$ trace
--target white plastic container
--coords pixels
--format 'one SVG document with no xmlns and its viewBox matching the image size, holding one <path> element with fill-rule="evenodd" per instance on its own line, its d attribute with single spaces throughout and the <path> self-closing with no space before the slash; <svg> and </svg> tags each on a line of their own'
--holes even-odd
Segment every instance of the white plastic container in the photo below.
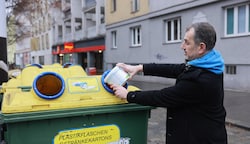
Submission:
<svg viewBox="0 0 250 144">
<path fill-rule="evenodd" d="M 129 74 L 127 73 L 121 68 L 117 66 L 115 67 L 110 71 L 106 77 L 105 76 L 104 82 L 110 84 L 115 84 L 123 86 L 125 84 L 129 77 Z"/>
</svg>

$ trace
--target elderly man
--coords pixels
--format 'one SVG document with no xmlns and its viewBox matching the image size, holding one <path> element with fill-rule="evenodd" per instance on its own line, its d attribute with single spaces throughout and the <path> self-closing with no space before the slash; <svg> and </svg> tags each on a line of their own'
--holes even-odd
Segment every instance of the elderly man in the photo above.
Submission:
<svg viewBox="0 0 250 144">
<path fill-rule="evenodd" d="M 208 23 L 202 22 L 196 23 L 187 28 L 181 48 L 183 49 L 186 61 L 186 63 L 180 64 L 154 64 L 132 65 L 121 63 L 116 64 L 131 75 L 131 79 L 137 72 L 144 72 L 144 75 L 160 76 L 162 77 L 175 78 L 176 82 L 174 86 L 164 88 L 160 90 L 144 91 L 136 91 L 128 92 L 124 87 L 117 85 L 111 85 L 112 88 L 116 96 L 125 99 L 130 103 L 134 103 L 159 107 L 167 107 L 167 119 L 166 142 L 168 144 L 227 144 L 227 135 L 225 125 L 225 120 L 226 112 L 223 105 L 224 95 L 223 80 L 224 62 L 222 57 L 219 52 L 214 49 L 216 41 L 216 33 L 213 27 Z"/>
</svg>

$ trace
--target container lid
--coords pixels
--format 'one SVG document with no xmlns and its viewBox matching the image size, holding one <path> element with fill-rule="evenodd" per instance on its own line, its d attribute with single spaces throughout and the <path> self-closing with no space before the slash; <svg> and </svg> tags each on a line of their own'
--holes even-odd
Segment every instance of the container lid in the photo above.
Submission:
<svg viewBox="0 0 250 144">
<path fill-rule="evenodd" d="M 129 77 L 129 74 L 127 73 L 121 68 L 117 66 L 115 67 L 110 71 L 106 77 L 105 76 L 104 82 L 110 84 L 114 84 L 121 85 L 121 86 L 125 84 Z"/>
</svg>

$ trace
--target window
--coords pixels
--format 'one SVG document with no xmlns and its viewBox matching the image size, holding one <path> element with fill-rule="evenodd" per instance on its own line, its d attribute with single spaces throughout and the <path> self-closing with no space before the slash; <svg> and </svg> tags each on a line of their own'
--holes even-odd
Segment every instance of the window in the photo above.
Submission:
<svg viewBox="0 0 250 144">
<path fill-rule="evenodd" d="M 139 11 L 139 0 L 133 0 L 131 1 L 132 5 L 131 4 L 132 7 L 132 12 L 136 12 Z"/>
<path fill-rule="evenodd" d="M 240 5 L 232 7 L 226 8 L 225 13 L 225 34 L 226 36 L 249 35 L 250 33 L 250 4 L 246 5 L 246 4 L 244 5 Z"/>
<path fill-rule="evenodd" d="M 177 42 L 181 41 L 181 20 L 180 18 L 176 18 L 178 19 L 167 20 L 164 22 L 165 30 L 165 42 L 175 42 L 179 41 Z"/>
<path fill-rule="evenodd" d="M 44 30 L 41 32 L 45 32 L 46 31 L 46 27 L 47 23 L 46 25 L 47 22 L 45 17 L 44 16 L 42 21 L 43 23 L 42 27 L 43 26 L 42 30 Z"/>
<path fill-rule="evenodd" d="M 246 7 L 244 6 L 239 6 L 238 9 L 239 7 L 238 14 L 238 31 L 239 33 L 243 33 L 247 30 L 244 29 L 246 29 L 245 24 L 246 26 Z"/>
<path fill-rule="evenodd" d="M 63 37 L 63 29 L 62 25 L 58 25 L 58 37 L 61 37 L 59 38 Z"/>
<path fill-rule="evenodd" d="M 51 29 L 52 25 L 52 19 L 50 14 L 48 14 L 48 24 L 47 22 L 48 26 L 47 29 L 48 27 L 48 31 Z"/>
<path fill-rule="evenodd" d="M 36 38 L 38 39 L 38 50 L 41 50 L 41 37 Z"/>
<path fill-rule="evenodd" d="M 141 44 L 141 27 L 139 26 L 135 27 L 132 27 L 130 31 L 131 31 L 131 46 L 141 46 L 142 42 Z"/>
<path fill-rule="evenodd" d="M 50 49 L 49 38 L 48 32 L 47 34 L 46 32 L 46 37 L 45 42 L 46 40 L 46 45 L 47 47 L 45 48 Z"/>
<path fill-rule="evenodd" d="M 45 49 L 45 48 L 44 35 L 42 35 L 41 38 L 41 50 Z"/>
<path fill-rule="evenodd" d="M 111 12 L 117 11 L 116 10 L 116 0 L 111 0 Z"/>
<path fill-rule="evenodd" d="M 236 65 L 226 65 L 226 74 L 231 74 L 235 75 L 237 71 L 236 67 L 237 69 Z"/>
<path fill-rule="evenodd" d="M 111 34 L 112 48 L 117 48 L 117 32 L 116 31 L 112 31 Z"/>
<path fill-rule="evenodd" d="M 39 64 L 44 65 L 44 56 L 39 56 Z"/>
</svg>

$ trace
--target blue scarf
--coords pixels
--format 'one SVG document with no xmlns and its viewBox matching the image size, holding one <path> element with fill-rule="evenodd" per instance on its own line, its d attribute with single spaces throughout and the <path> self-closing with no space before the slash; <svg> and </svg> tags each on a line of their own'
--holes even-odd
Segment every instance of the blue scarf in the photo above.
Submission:
<svg viewBox="0 0 250 144">
<path fill-rule="evenodd" d="M 208 52 L 208 53 L 201 57 L 190 61 L 186 63 L 189 65 L 202 68 L 207 69 L 207 70 L 212 72 L 216 74 L 220 74 L 223 73 L 224 69 L 224 61 L 220 53 L 214 49 L 212 49 L 212 50 Z"/>
</svg>

